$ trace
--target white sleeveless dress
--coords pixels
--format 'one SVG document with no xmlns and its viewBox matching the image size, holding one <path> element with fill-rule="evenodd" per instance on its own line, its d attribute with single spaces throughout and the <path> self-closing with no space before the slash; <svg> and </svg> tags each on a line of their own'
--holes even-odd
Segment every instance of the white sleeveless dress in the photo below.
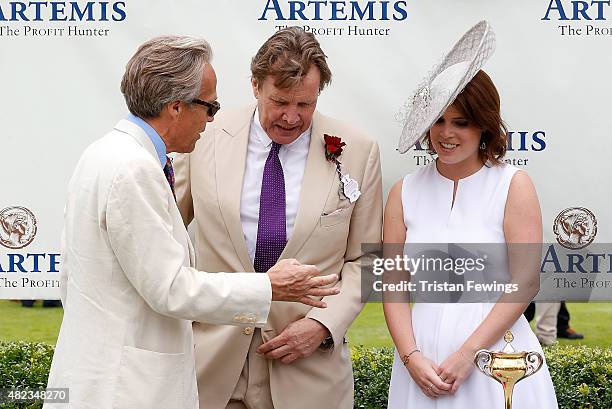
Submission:
<svg viewBox="0 0 612 409">
<path fill-rule="evenodd" d="M 454 205 L 452 205 L 454 182 L 440 175 L 434 162 L 403 179 L 402 198 L 404 221 L 407 228 L 406 243 L 504 243 L 503 221 L 505 206 L 511 179 L 518 169 L 509 165 L 485 166 L 469 177 L 459 180 Z M 412 322 L 417 345 L 426 357 L 439 364 L 456 351 L 485 318 L 495 304 L 469 303 L 415 303 L 412 309 Z M 449 395 L 432 399 L 426 396 L 412 379 L 395 350 L 388 404 L 388 409 L 495 409 L 504 407 L 503 392 L 500 384 L 475 369 L 454 395 Z M 553 385 L 545 363 L 539 372 L 515 385 L 513 397 L 513 409 L 558 409 Z M 525 318 L 521 316 L 511 328 L 515 339 L 512 344 L 517 351 L 537 351 L 543 354 L 541 347 Z M 489 350 L 502 350 L 506 343 L 501 338 Z"/>
</svg>

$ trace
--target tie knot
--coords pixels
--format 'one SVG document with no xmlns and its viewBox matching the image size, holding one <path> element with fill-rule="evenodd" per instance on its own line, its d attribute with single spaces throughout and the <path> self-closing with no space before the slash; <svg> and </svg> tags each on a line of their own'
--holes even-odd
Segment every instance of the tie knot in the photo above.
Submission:
<svg viewBox="0 0 612 409">
<path fill-rule="evenodd" d="M 273 141 L 272 143 L 271 152 L 274 152 L 275 155 L 278 155 L 280 148 L 282 145 Z"/>
<path fill-rule="evenodd" d="M 172 168 L 172 163 L 171 158 L 167 156 L 166 159 L 167 159 L 166 162 L 165 167 L 168 168 Z"/>
</svg>

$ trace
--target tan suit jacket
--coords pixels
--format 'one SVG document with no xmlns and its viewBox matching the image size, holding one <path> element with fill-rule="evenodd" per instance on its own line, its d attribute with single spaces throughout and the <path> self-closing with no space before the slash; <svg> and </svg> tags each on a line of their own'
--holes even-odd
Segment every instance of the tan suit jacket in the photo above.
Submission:
<svg viewBox="0 0 612 409">
<path fill-rule="evenodd" d="M 375 142 L 346 124 L 315 112 L 313 119 L 311 138 L 294 230 L 280 258 L 294 258 L 303 263 L 316 265 L 323 274 L 340 274 L 341 295 L 326 298 L 328 309 L 314 309 L 301 304 L 273 302 L 267 325 L 260 331 L 265 342 L 280 334 L 287 325 L 304 317 L 310 317 L 324 324 L 331 331 L 335 347 L 330 351 L 317 350 L 309 357 L 287 365 L 277 361 L 269 361 L 270 385 L 275 408 L 334 408 L 353 408 L 353 383 L 350 353 L 345 337 L 347 330 L 362 308 L 361 298 L 360 261 L 364 256 L 361 243 L 379 243 L 381 239 L 382 209 L 382 189 L 379 150 Z M 255 105 L 218 116 L 207 128 L 193 153 L 179 157 L 174 161 L 179 209 L 187 225 L 195 216 L 196 256 L 197 268 L 209 271 L 255 271 L 249 256 L 240 219 L 240 203 L 250 126 Z M 243 368 L 253 333 L 229 326 L 194 323 L 200 408 L 225 409 Z M 340 181 L 334 165 L 324 158 L 324 133 L 342 137 L 346 145 L 340 158 L 343 174 L 349 173 L 359 184 L 361 196 L 354 204 L 339 195 Z"/>
</svg>

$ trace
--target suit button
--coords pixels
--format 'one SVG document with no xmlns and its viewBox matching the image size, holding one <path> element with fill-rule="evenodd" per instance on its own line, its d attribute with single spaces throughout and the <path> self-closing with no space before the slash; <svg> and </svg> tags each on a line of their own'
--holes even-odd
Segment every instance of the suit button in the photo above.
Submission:
<svg viewBox="0 0 612 409">
<path fill-rule="evenodd" d="M 254 328 L 252 327 L 244 327 L 242 331 L 244 335 L 252 335 L 254 332 Z"/>
</svg>

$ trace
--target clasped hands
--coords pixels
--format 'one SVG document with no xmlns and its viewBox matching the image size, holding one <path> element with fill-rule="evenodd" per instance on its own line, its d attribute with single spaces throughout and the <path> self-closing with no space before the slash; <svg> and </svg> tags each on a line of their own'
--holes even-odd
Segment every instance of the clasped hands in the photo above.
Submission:
<svg viewBox="0 0 612 409">
<path fill-rule="evenodd" d="M 460 386 L 469 376 L 473 368 L 473 363 L 469 358 L 469 354 L 460 349 L 452 354 L 442 362 L 439 366 L 419 352 L 413 354 L 405 366 L 409 372 L 411 377 L 417 384 L 425 395 L 431 398 L 435 398 L 446 395 L 454 394 Z"/>
</svg>

